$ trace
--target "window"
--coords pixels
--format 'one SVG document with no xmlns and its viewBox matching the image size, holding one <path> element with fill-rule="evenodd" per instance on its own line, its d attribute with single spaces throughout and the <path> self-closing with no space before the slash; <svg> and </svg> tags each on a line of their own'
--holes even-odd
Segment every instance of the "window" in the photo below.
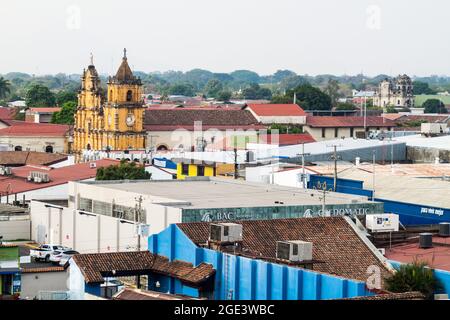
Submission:
<svg viewBox="0 0 450 320">
<path fill-rule="evenodd" d="M 188 175 L 189 173 L 189 165 L 187 164 L 182 164 L 182 175 Z"/>
<path fill-rule="evenodd" d="M 204 176 L 205 171 L 205 167 L 203 166 L 198 166 L 197 169 L 197 176 Z"/>
<path fill-rule="evenodd" d="M 336 139 L 338 136 L 339 128 L 335 128 L 334 131 L 334 135 Z"/>
<path fill-rule="evenodd" d="M 295 245 L 293 247 L 293 255 L 298 255 L 298 247 L 299 246 Z"/>
<path fill-rule="evenodd" d="M 229 228 L 230 227 L 226 226 L 224 228 L 224 236 L 228 236 L 229 234 Z"/>
<path fill-rule="evenodd" d="M 327 129 L 323 128 L 322 129 L 322 138 L 325 138 L 326 135 L 325 134 L 326 131 L 325 130 Z"/>
<path fill-rule="evenodd" d="M 350 128 L 350 137 L 354 137 L 354 128 L 352 128 L 354 127 Z"/>
<path fill-rule="evenodd" d="M 51 146 L 46 146 L 45 151 L 47 153 L 53 153 L 53 147 Z"/>
<path fill-rule="evenodd" d="M 20 146 L 16 146 L 14 149 L 14 151 L 22 151 L 22 147 Z"/>
<path fill-rule="evenodd" d="M 128 90 L 127 92 L 126 101 L 128 102 L 132 101 L 132 98 L 133 94 L 131 90 Z"/>
</svg>

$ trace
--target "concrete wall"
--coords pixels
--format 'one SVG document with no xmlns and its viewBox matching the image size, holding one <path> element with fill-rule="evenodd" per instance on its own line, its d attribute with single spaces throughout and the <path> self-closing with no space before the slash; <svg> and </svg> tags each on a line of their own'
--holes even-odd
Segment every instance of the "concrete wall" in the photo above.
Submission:
<svg viewBox="0 0 450 320">
<path fill-rule="evenodd" d="M 316 141 L 331 140 L 343 137 L 349 138 L 356 137 L 357 132 L 364 132 L 364 128 L 362 127 L 355 127 L 354 130 L 353 135 L 351 135 L 351 129 L 349 128 L 338 128 L 338 133 L 336 137 L 335 134 L 335 128 L 325 128 L 325 137 L 322 137 L 322 128 L 315 128 L 307 126 L 303 127 L 307 133 L 308 132 Z M 377 127 L 367 127 L 367 131 L 377 130 Z M 386 128 L 380 128 L 384 130 Z"/>
<path fill-rule="evenodd" d="M 177 208 L 160 205 L 157 203 L 162 203 L 173 202 L 173 199 L 158 197 L 147 195 L 142 195 L 142 207 L 146 212 L 146 223 L 150 225 L 150 234 L 157 233 L 163 230 L 171 223 L 177 223 L 181 222 L 181 209 Z M 115 190 L 97 185 L 82 184 L 74 182 L 69 182 L 69 194 L 76 199 L 79 197 L 83 197 L 106 202 L 114 203 L 119 205 L 132 206 L 136 205 L 136 200 L 141 194 L 119 190 Z M 74 209 L 73 204 L 69 203 L 69 207 Z"/>
<path fill-rule="evenodd" d="M 138 246 L 138 237 L 136 233 L 136 225 L 132 222 L 123 223 L 120 219 L 97 214 L 87 215 L 82 215 L 76 210 L 68 208 L 63 208 L 49 207 L 46 203 L 38 201 L 32 201 L 30 214 L 32 227 L 31 232 L 31 239 L 40 243 L 52 243 L 59 244 L 70 247 L 82 253 L 112 252 L 137 250 Z M 141 240 L 141 249 L 145 250 L 147 245 L 146 241 L 143 237 Z"/>
<path fill-rule="evenodd" d="M 30 230 L 30 225 L 31 223 L 29 217 L 27 217 L 23 220 L 14 220 L 0 221 L 0 235 L 3 236 L 3 240 L 17 240 L 22 239 L 27 240 L 31 239 Z"/>
<path fill-rule="evenodd" d="M 263 123 L 264 124 L 297 124 L 302 125 L 306 123 L 306 116 L 257 116 L 257 115 L 253 113 L 259 122 Z"/>
<path fill-rule="evenodd" d="M 407 146 L 407 159 L 414 162 L 423 163 L 434 163 L 437 156 L 441 162 L 450 163 L 450 150 L 445 150 L 433 148 L 413 147 Z"/>
<path fill-rule="evenodd" d="M 30 137 L 22 136 L 2 136 L 0 139 L 0 144 L 9 144 L 9 150 L 13 151 L 16 146 L 21 146 L 23 151 L 30 151 L 45 152 L 45 148 L 49 145 L 53 146 L 53 152 L 58 153 L 63 153 L 67 152 L 67 144 L 66 137 L 42 137 L 34 136 Z"/>
<path fill-rule="evenodd" d="M 171 131 L 152 131 L 148 133 L 146 149 L 150 149 L 152 146 L 156 151 L 159 147 L 164 146 L 170 150 L 173 149 L 179 149 L 187 151 L 191 151 L 192 146 L 197 147 L 197 138 L 203 138 L 207 145 L 212 145 L 226 138 L 237 136 L 242 136 L 242 140 L 244 136 L 252 137 L 256 140 L 257 134 L 255 130 L 224 130 L 210 129 L 206 130 L 190 131 L 183 129 L 178 129 Z"/>
<path fill-rule="evenodd" d="M 195 266 L 202 262 L 209 263 L 216 269 L 214 293 L 214 298 L 224 300 L 317 300 L 372 295 L 366 288 L 365 283 L 293 267 L 246 258 L 198 247 L 174 224 L 162 232 L 149 238 L 149 251 L 168 257 L 171 260 L 180 260 L 190 262 Z M 171 293 L 179 293 L 175 287 Z"/>
<path fill-rule="evenodd" d="M 61 271 L 57 272 L 50 272 L 28 273 L 21 273 L 21 299 L 33 299 L 39 295 L 39 291 L 67 291 L 68 289 L 69 274 L 68 271 Z"/>
</svg>

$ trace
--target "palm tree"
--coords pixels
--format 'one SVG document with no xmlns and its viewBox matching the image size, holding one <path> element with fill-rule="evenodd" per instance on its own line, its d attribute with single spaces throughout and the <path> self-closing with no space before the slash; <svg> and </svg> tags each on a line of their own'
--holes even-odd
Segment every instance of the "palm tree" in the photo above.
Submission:
<svg viewBox="0 0 450 320">
<path fill-rule="evenodd" d="M 397 272 L 389 278 L 385 279 L 386 289 L 392 292 L 398 293 L 403 292 L 419 291 L 425 295 L 427 299 L 433 299 L 434 293 L 443 289 L 441 282 L 435 278 L 433 270 L 426 267 L 426 263 L 417 261 L 410 264 L 401 265 Z"/>
<path fill-rule="evenodd" d="M 5 98 L 6 98 L 7 94 L 11 93 L 10 92 L 10 88 L 11 84 L 10 84 L 9 80 L 7 80 L 2 77 L 0 77 L 0 99 Z"/>
</svg>

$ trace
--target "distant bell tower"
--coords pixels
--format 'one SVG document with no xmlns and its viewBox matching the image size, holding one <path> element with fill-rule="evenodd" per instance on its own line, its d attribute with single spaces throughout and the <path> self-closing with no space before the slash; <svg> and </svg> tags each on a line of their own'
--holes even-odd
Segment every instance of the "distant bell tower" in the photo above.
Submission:
<svg viewBox="0 0 450 320">
<path fill-rule="evenodd" d="M 110 150 L 118 150 L 141 149 L 145 149 L 145 132 L 143 128 L 143 124 L 144 110 L 142 98 L 142 84 L 140 78 L 134 76 L 130 68 L 127 60 L 126 49 L 124 49 L 124 53 L 121 64 L 115 76 L 109 78 L 107 86 L 107 101 L 104 107 L 104 145 Z"/>
<path fill-rule="evenodd" d="M 100 79 L 96 69 L 93 63 L 93 57 L 91 53 L 90 63 L 87 69 L 84 69 L 81 78 L 81 86 L 78 92 L 78 103 L 77 110 L 74 116 L 73 151 L 77 153 L 81 152 L 84 149 L 96 149 L 101 148 L 101 137 L 98 130 L 102 125 L 102 101 L 103 103 L 102 90 L 100 84 Z"/>
</svg>

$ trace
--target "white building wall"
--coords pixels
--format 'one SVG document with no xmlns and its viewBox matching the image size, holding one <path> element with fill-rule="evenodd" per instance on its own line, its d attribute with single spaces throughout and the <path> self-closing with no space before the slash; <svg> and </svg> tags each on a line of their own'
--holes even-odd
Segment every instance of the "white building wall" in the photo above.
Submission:
<svg viewBox="0 0 450 320">
<path fill-rule="evenodd" d="M 264 124 L 293 124 L 304 125 L 306 122 L 306 116 L 256 116 L 259 122 L 263 123 Z"/>
<path fill-rule="evenodd" d="M 21 298 L 24 299 L 31 300 L 39 296 L 39 291 L 67 291 L 69 284 L 69 271 L 60 271 L 58 272 L 51 272 L 29 273 L 21 273 Z"/>
<path fill-rule="evenodd" d="M 83 253 L 111 252 L 133 250 L 137 250 L 138 246 L 138 237 L 136 233 L 136 225 L 131 221 L 124 223 L 117 218 L 94 214 L 90 215 L 82 215 L 76 210 L 66 208 L 60 209 L 54 206 L 38 201 L 32 201 L 30 209 L 31 223 L 31 236 L 33 240 L 39 243 L 49 243 L 60 244 L 66 246 Z M 140 244 L 141 250 L 147 250 L 147 239 L 142 237 Z"/>
<path fill-rule="evenodd" d="M 33 136 L 29 137 L 23 136 L 2 136 L 0 139 L 0 144 L 8 145 L 8 150 L 13 151 L 16 146 L 21 146 L 23 151 L 30 151 L 45 152 L 46 146 L 53 146 L 53 152 L 58 153 L 62 153 L 66 152 L 66 137 L 41 137 Z"/>
<path fill-rule="evenodd" d="M 14 220 L 0 221 L 0 235 L 3 236 L 3 240 L 7 241 L 10 240 L 20 240 L 18 239 L 29 240 L 30 238 L 30 219 L 26 217 L 24 220 Z"/>
</svg>

